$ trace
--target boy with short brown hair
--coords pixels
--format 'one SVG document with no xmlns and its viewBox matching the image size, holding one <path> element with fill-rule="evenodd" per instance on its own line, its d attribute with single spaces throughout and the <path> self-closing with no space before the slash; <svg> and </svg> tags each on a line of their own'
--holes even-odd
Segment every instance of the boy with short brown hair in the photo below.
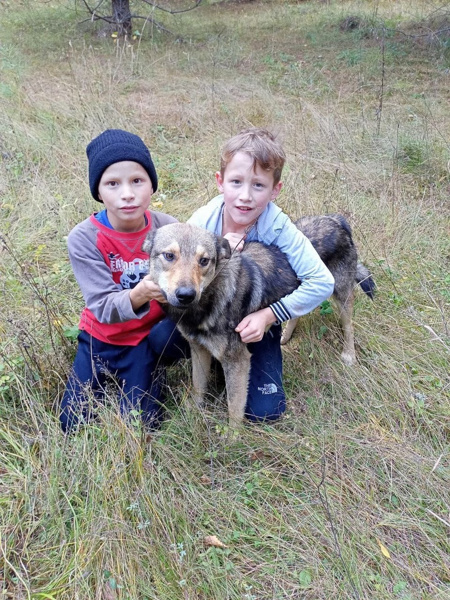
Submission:
<svg viewBox="0 0 450 600">
<path fill-rule="evenodd" d="M 285 160 L 285 154 L 281 145 L 269 131 L 259 128 L 251 128 L 241 132 L 226 143 L 222 153 L 220 170 L 215 175 L 218 188 L 221 194 L 196 211 L 188 221 L 226 238 L 235 250 L 242 250 L 245 241 L 257 241 L 278 246 L 286 255 L 301 284 L 297 290 L 270 306 L 249 315 L 239 323 L 236 329 L 252 354 L 250 378 L 247 400 L 246 416 L 252 420 L 276 420 L 285 411 L 286 401 L 282 382 L 281 323 L 308 313 L 333 294 L 334 279 L 307 238 L 298 230 L 290 219 L 274 202 L 282 188 L 281 175 Z"/>
</svg>

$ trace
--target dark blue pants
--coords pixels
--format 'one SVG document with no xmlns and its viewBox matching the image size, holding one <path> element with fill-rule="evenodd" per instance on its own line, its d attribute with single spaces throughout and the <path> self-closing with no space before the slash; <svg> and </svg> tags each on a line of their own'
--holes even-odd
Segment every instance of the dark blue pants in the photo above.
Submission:
<svg viewBox="0 0 450 600">
<path fill-rule="evenodd" d="M 120 411 L 123 416 L 134 409 L 140 412 L 143 420 L 146 424 L 157 426 L 162 414 L 161 398 L 162 394 L 161 387 L 163 372 L 156 368 L 158 356 L 152 351 L 148 337 L 136 346 L 119 346 L 102 342 L 83 331 L 78 335 L 78 349 L 61 403 L 60 421 L 63 431 L 68 431 L 76 427 L 79 423 L 86 422 L 92 417 L 95 401 L 102 401 L 105 396 L 105 385 L 112 380 L 117 386 Z"/>
<path fill-rule="evenodd" d="M 247 398 L 246 415 L 248 419 L 253 421 L 270 420 L 277 420 L 286 411 L 286 399 L 282 381 L 283 371 L 283 366 L 281 346 L 281 325 L 272 325 L 260 342 L 248 344 L 248 349 L 252 355 L 249 385 Z"/>
<path fill-rule="evenodd" d="M 156 428 L 162 419 L 163 411 L 162 383 L 165 379 L 163 368 L 190 356 L 189 346 L 170 319 L 164 319 L 153 327 L 148 337 L 136 346 L 120 346 L 104 343 L 81 331 L 78 337 L 78 349 L 61 404 L 60 421 L 63 431 L 69 431 L 82 422 L 87 422 L 92 416 L 92 404 L 89 397 L 101 402 L 105 395 L 105 384 L 112 378 L 120 389 L 119 399 L 120 413 L 125 415 L 134 409 L 140 411 L 143 422 Z M 277 420 L 286 409 L 286 401 L 282 381 L 281 326 L 272 326 L 260 342 L 247 345 L 252 355 L 249 386 L 247 398 L 246 417 L 251 421 Z"/>
<path fill-rule="evenodd" d="M 280 341 L 281 337 L 281 325 L 271 327 L 260 342 L 248 344 L 248 349 L 252 355 L 250 377 L 247 399 L 246 416 L 249 420 L 255 421 L 270 420 L 276 420 L 283 414 L 286 408 L 286 400 L 282 382 L 283 367 Z M 153 351 L 161 357 L 162 364 L 170 364 L 180 358 L 189 356 L 189 346 L 176 329 L 174 323 L 168 319 L 164 319 L 152 328 L 149 337 Z"/>
</svg>

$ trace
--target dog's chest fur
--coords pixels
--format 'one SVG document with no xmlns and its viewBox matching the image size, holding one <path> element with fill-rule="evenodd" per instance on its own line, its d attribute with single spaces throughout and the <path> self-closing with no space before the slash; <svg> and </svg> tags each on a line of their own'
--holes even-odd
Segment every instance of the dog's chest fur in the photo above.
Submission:
<svg viewBox="0 0 450 600">
<path fill-rule="evenodd" d="M 220 359 L 227 354 L 231 355 L 236 352 L 236 347 L 242 345 L 239 334 L 235 333 L 235 328 L 242 319 L 249 314 L 272 304 L 298 287 L 299 282 L 286 257 L 278 248 L 253 242 L 246 245 L 242 253 L 234 253 L 231 258 L 220 261 L 217 266 L 215 276 L 210 284 L 204 289 L 200 301 L 186 308 L 167 306 L 167 313 L 176 323 L 183 335 L 189 340 L 194 340 L 205 347 L 215 358 Z"/>
</svg>

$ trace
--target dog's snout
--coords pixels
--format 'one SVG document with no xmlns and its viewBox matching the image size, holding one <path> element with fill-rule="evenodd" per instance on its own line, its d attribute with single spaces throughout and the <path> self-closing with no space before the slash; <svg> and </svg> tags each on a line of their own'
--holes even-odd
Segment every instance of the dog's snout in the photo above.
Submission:
<svg viewBox="0 0 450 600">
<path fill-rule="evenodd" d="M 180 304 L 187 306 L 193 302 L 196 296 L 196 292 L 194 288 L 188 287 L 178 287 L 175 293 L 176 297 Z"/>
</svg>

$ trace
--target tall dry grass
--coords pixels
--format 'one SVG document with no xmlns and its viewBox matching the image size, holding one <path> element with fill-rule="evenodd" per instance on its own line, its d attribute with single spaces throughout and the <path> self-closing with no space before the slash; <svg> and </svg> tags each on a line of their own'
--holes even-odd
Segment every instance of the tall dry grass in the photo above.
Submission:
<svg viewBox="0 0 450 600">
<path fill-rule="evenodd" d="M 1 7 L 0 172 L 2 316 L 0 322 L 0 557 L 0 588 L 5 599 L 246 599 L 443 599 L 449 597 L 449 526 L 448 262 L 449 122 L 447 101 L 449 65 L 448 11 L 437 2 L 215 2 L 176 18 L 160 17 L 178 35 L 166 36 L 146 27 L 133 43 L 118 42 L 83 19 L 81 2 L 10 3 Z M 151 148 L 160 178 L 157 206 L 183 220 L 216 193 L 214 176 L 222 143 L 246 124 L 270 127 L 280 135 L 288 155 L 280 204 L 291 216 L 340 211 L 350 219 L 362 260 L 371 268 L 379 288 L 374 304 L 359 294 L 354 312 L 358 363 L 352 370 L 339 363 L 342 338 L 337 315 L 309 314 L 284 352 L 288 411 L 279 424 L 248 426 L 238 440 L 227 434 L 225 402 L 221 395 L 201 413 L 190 409 L 190 364 L 170 369 L 166 422 L 150 439 L 138 425 L 118 419 L 113 393 L 95 424 L 66 440 L 58 429 L 57 405 L 75 349 L 71 338 L 83 303 L 67 259 L 65 238 L 72 227 L 97 208 L 87 186 L 85 145 L 106 127 L 126 128 L 140 134 Z M 215 535 L 226 547 L 204 545 L 207 535 Z"/>
</svg>

